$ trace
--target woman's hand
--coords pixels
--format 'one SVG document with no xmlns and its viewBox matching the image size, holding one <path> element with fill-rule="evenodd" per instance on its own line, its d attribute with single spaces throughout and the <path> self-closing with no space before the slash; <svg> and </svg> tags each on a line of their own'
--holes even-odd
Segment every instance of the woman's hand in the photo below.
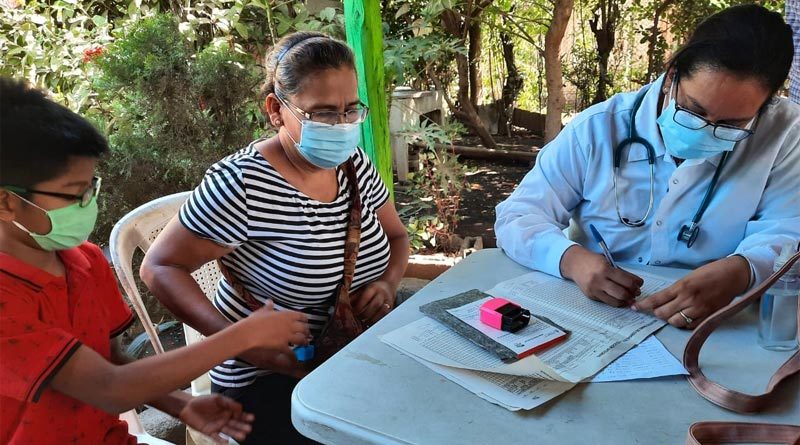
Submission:
<svg viewBox="0 0 800 445">
<path fill-rule="evenodd" d="M 396 290 L 386 281 L 380 279 L 368 284 L 358 291 L 351 295 L 351 301 L 353 306 L 354 314 L 360 319 L 370 325 L 375 323 L 391 311 L 394 306 Z"/>
<path fill-rule="evenodd" d="M 219 394 L 212 394 L 205 396 L 195 397 L 189 400 L 180 412 L 179 417 L 182 422 L 200 432 L 210 437 L 218 444 L 227 445 L 228 440 L 220 436 L 220 432 L 241 442 L 252 429 L 251 425 L 255 415 L 243 412 L 241 404 Z"/>
<path fill-rule="evenodd" d="M 578 245 L 568 248 L 562 258 L 560 267 L 563 276 L 574 281 L 585 295 L 591 299 L 603 302 L 611 306 L 618 307 L 630 306 L 636 297 L 641 293 L 640 289 L 644 281 L 639 277 L 627 271 L 612 267 L 603 256 L 592 252 Z"/>
<path fill-rule="evenodd" d="M 696 326 L 704 319 L 731 302 L 734 297 L 744 292 L 749 285 L 751 272 L 749 262 L 743 257 L 737 255 L 715 261 L 698 268 L 671 286 L 637 303 L 632 307 L 636 310 L 651 312 L 656 316 L 679 328 L 692 328 Z"/>
<path fill-rule="evenodd" d="M 256 367 L 272 371 L 299 379 L 307 375 L 309 371 L 300 366 L 293 352 L 291 354 L 280 352 L 265 348 L 256 348 L 239 355 L 239 358 Z"/>
</svg>

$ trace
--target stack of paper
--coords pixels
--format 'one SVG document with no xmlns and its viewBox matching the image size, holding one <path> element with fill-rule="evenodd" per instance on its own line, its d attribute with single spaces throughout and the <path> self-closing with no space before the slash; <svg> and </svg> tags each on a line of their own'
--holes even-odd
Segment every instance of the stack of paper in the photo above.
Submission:
<svg viewBox="0 0 800 445">
<path fill-rule="evenodd" d="M 419 361 L 436 372 L 459 384 L 483 398 L 512 410 L 533 408 L 572 388 L 576 383 L 589 379 L 666 323 L 653 317 L 624 308 L 615 308 L 587 299 L 574 284 L 538 272 L 534 272 L 502 283 L 487 292 L 492 295 L 509 299 L 571 331 L 570 337 L 564 342 L 540 354 L 531 356 L 507 365 L 496 356 L 458 335 L 443 325 L 429 318 L 424 318 L 384 335 L 381 340 Z M 659 277 L 638 273 L 644 279 L 643 294 L 649 294 L 666 287 L 671 283 Z M 629 362 L 621 376 L 638 378 L 636 362 Z M 664 353 L 671 356 L 658 342 L 661 352 L 651 347 L 645 360 L 651 360 L 653 355 L 664 358 Z M 674 367 L 677 361 L 673 358 L 665 361 Z M 617 381 L 621 375 L 619 370 L 612 374 Z M 677 363 L 677 373 L 683 369 Z"/>
</svg>

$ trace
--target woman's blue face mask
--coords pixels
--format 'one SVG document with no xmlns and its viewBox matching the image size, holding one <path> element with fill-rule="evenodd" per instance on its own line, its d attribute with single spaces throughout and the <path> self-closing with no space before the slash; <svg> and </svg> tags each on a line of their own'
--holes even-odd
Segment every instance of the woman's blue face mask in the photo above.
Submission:
<svg viewBox="0 0 800 445">
<path fill-rule="evenodd" d="M 668 105 L 661 113 L 657 120 L 667 152 L 673 157 L 683 159 L 706 159 L 734 149 L 736 142 L 718 138 L 714 134 L 714 127 L 710 125 L 697 129 L 688 128 L 678 123 L 675 118 L 677 110 L 676 98 L 673 94 L 677 80 L 672 82 L 668 98 Z M 751 126 L 753 121 L 746 126 Z"/>
<path fill-rule="evenodd" d="M 291 110 L 290 112 L 300 123 L 302 128 L 299 142 L 294 140 L 288 132 L 287 133 L 299 152 L 308 162 L 322 169 L 331 169 L 343 164 L 356 150 L 361 136 L 360 123 L 342 123 L 331 125 L 305 119 L 301 121 Z"/>
</svg>

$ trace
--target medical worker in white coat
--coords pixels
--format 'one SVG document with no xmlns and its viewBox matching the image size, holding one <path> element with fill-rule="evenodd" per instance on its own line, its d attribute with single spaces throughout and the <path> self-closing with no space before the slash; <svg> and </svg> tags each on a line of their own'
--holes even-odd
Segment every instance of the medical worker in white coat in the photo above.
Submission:
<svg viewBox="0 0 800 445">
<path fill-rule="evenodd" d="M 673 56 L 664 75 L 639 91 L 617 95 L 578 114 L 539 155 L 535 166 L 509 198 L 497 206 L 496 232 L 498 244 L 508 256 L 525 266 L 574 281 L 588 297 L 617 307 L 630 306 L 635 310 L 651 311 L 674 326 L 690 328 L 769 275 L 782 243 L 800 241 L 800 106 L 775 96 L 787 78 L 793 55 L 792 32 L 781 16 L 758 5 L 731 7 L 706 19 L 695 31 L 687 44 Z M 589 234 L 590 223 L 598 229 L 616 262 L 694 268 L 693 272 L 666 289 L 633 305 L 643 281 L 635 275 L 611 266 Z M 572 219 L 579 230 L 576 240 L 567 239 L 563 231 Z"/>
</svg>

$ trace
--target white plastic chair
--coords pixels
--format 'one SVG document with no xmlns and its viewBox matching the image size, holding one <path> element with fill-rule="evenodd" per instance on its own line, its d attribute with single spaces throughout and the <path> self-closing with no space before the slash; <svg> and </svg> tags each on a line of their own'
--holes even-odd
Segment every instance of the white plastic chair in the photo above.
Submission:
<svg viewBox="0 0 800 445">
<path fill-rule="evenodd" d="M 129 434 L 130 434 L 136 437 L 139 444 L 155 445 L 174 445 L 174 444 L 152 436 L 146 432 L 135 410 L 130 410 L 130 411 L 120 414 L 119 418 L 127 422 Z"/>
<path fill-rule="evenodd" d="M 133 257 L 137 249 L 146 252 L 166 225 L 177 213 L 191 192 L 182 192 L 157 199 L 143 205 L 124 216 L 113 228 L 110 239 L 110 252 L 115 271 L 126 295 L 138 316 L 157 354 L 164 352 L 156 327 L 150 318 L 137 287 L 132 264 Z M 211 299 L 215 292 L 221 274 L 215 262 L 209 262 L 192 274 L 206 296 Z M 196 396 L 210 393 L 211 384 L 207 373 L 191 382 L 192 394 Z M 204 445 L 213 443 L 209 438 L 187 427 L 187 445 Z M 182 324 L 187 345 L 201 340 L 203 336 L 188 325 Z"/>
</svg>

